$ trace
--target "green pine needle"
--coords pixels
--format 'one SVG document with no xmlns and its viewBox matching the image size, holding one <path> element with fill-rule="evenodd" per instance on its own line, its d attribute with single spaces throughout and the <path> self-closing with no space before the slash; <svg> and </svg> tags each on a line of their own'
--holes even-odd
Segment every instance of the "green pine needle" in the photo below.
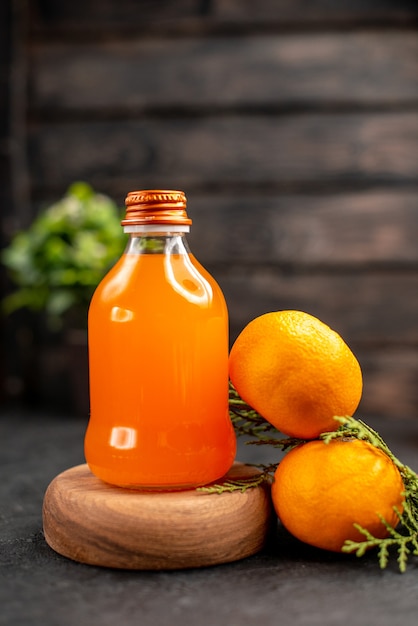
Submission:
<svg viewBox="0 0 418 626">
<path fill-rule="evenodd" d="M 382 523 L 388 531 L 388 536 L 383 539 L 374 537 L 368 530 L 355 523 L 354 525 L 364 537 L 364 541 L 347 540 L 341 550 L 346 553 L 354 553 L 360 558 L 371 549 L 376 549 L 380 568 L 385 569 L 389 562 L 391 552 L 396 550 L 399 572 L 406 572 L 408 560 L 411 556 L 418 556 L 418 476 L 413 470 L 397 459 L 379 434 L 363 421 L 351 417 L 339 416 L 334 418 L 341 424 L 337 430 L 321 434 L 319 438 L 326 443 L 339 438 L 357 438 L 368 442 L 385 453 L 399 470 L 404 484 L 404 507 L 401 514 L 395 507 L 400 523 L 395 529 L 382 518 Z M 280 433 L 258 413 L 241 399 L 231 383 L 229 393 L 229 405 L 230 415 L 236 434 L 247 438 L 246 444 L 259 445 L 266 445 L 286 451 L 308 441 L 294 438 L 282 438 Z M 261 473 L 256 479 L 231 481 L 220 485 L 215 485 L 202 489 L 210 493 L 221 493 L 228 491 L 245 490 L 271 480 L 278 463 L 262 467 Z"/>
<path fill-rule="evenodd" d="M 211 494 L 221 494 L 227 492 L 240 491 L 242 494 L 250 488 L 257 487 L 261 485 L 269 480 L 268 474 L 262 471 L 260 474 L 249 478 L 239 479 L 226 481 L 222 483 L 198 488 L 198 491 L 202 491 Z"/>
</svg>

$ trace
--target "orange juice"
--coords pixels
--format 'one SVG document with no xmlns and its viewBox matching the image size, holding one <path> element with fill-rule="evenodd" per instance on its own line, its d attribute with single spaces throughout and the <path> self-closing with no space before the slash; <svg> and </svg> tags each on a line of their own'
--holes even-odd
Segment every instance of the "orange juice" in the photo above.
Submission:
<svg viewBox="0 0 418 626">
<path fill-rule="evenodd" d="M 228 317 L 224 297 L 218 285 L 188 250 L 182 234 L 171 233 L 150 238 L 132 235 L 126 252 L 97 288 L 89 309 L 89 350 L 91 415 L 85 439 L 85 455 L 91 471 L 104 481 L 124 487 L 151 489 L 185 489 L 217 480 L 228 471 L 235 457 L 236 441 L 228 410 Z"/>
</svg>

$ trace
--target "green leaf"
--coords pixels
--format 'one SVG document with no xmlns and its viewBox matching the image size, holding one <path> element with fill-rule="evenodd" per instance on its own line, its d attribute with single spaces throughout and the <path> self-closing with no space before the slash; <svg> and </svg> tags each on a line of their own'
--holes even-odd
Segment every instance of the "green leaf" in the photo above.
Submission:
<svg viewBox="0 0 418 626">
<path fill-rule="evenodd" d="M 76 308 L 86 309 L 94 289 L 123 252 L 127 238 L 120 224 L 121 212 L 113 201 L 103 194 L 95 192 L 88 183 L 77 181 L 70 186 L 67 192 L 62 198 L 39 213 L 28 229 L 16 233 L 1 255 L 2 262 L 8 270 L 14 289 L 3 302 L 3 311 L 8 315 L 21 308 L 36 310 L 45 309 L 48 316 L 54 317 L 57 311 L 63 314 Z"/>
</svg>

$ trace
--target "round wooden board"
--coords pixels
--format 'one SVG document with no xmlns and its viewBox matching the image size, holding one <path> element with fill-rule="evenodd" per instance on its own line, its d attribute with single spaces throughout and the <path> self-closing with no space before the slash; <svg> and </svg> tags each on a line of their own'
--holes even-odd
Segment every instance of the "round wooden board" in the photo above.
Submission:
<svg viewBox="0 0 418 626">
<path fill-rule="evenodd" d="M 265 545 L 273 517 L 269 484 L 251 488 L 243 492 L 225 492 L 221 494 L 210 494 L 197 490 L 157 493 L 135 491 L 108 485 L 93 475 L 87 465 L 83 464 L 69 469 L 58 475 L 50 484 L 45 494 L 43 508 L 43 524 L 45 538 L 50 547 L 61 555 L 82 563 L 115 568 L 151 570 L 193 568 L 231 562 L 255 554 Z M 218 484 L 228 480 L 253 476 L 259 470 L 236 462 L 230 471 Z"/>
</svg>

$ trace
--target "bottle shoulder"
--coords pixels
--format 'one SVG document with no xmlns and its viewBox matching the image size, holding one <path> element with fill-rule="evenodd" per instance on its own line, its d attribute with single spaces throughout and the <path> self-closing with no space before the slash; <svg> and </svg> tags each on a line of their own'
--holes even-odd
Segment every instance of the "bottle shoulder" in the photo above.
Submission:
<svg viewBox="0 0 418 626">
<path fill-rule="evenodd" d="M 165 255 L 167 254 L 133 254 L 125 253 L 103 279 L 96 289 L 91 304 L 98 302 L 112 304 L 122 299 L 143 297 L 145 293 L 154 301 L 162 301 L 173 292 L 192 303 L 206 306 L 214 301 L 224 301 L 224 296 L 217 282 L 213 277 L 191 253 Z"/>
<path fill-rule="evenodd" d="M 189 256 L 191 262 L 196 269 L 202 277 L 208 281 L 211 285 L 214 291 L 220 298 L 224 299 L 224 295 L 222 290 L 219 284 L 213 275 L 207 270 L 205 266 L 200 263 L 191 252 Z"/>
</svg>

